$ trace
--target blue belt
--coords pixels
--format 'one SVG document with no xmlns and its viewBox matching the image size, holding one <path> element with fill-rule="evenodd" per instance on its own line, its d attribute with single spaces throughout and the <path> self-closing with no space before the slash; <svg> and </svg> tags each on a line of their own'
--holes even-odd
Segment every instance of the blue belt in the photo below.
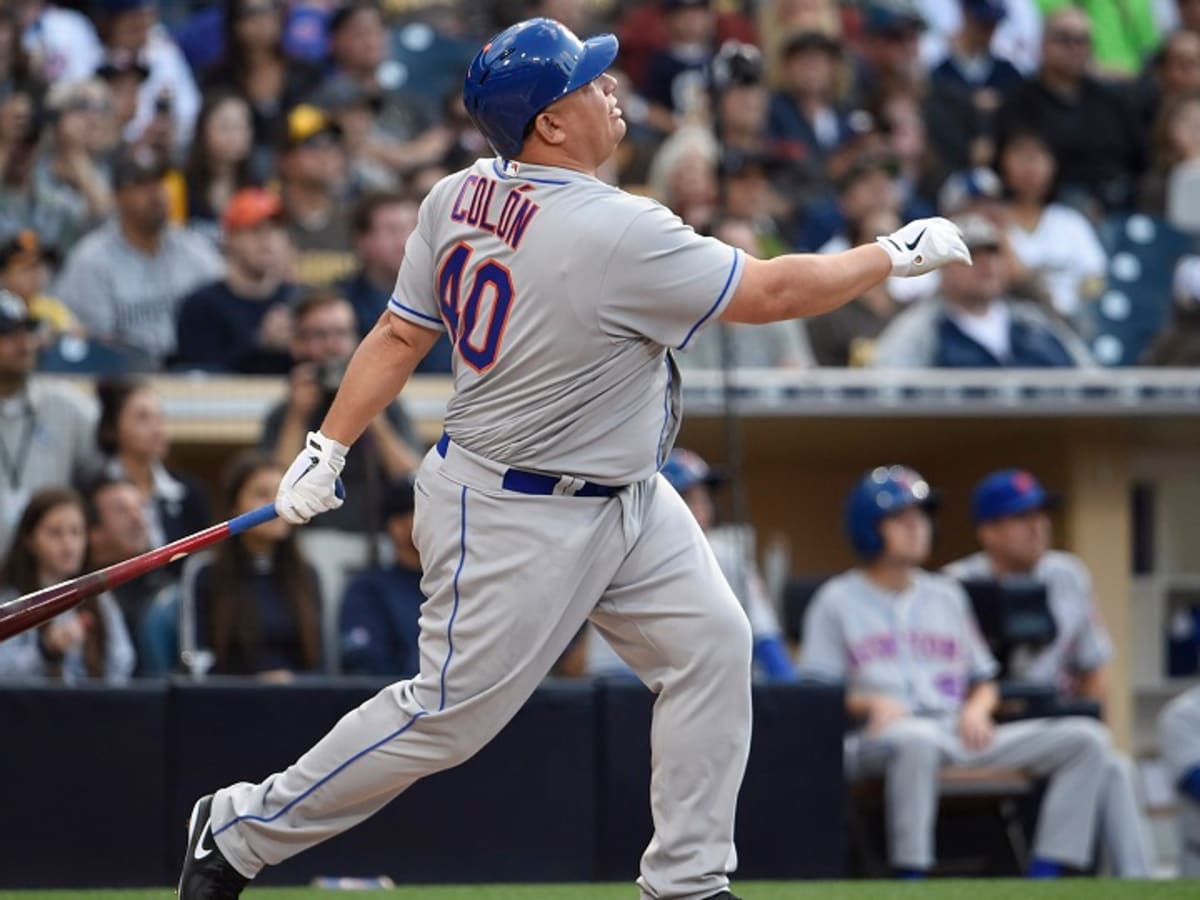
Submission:
<svg viewBox="0 0 1200 900">
<path fill-rule="evenodd" d="M 502 478 L 502 489 L 529 495 L 553 495 L 561 481 L 561 477 L 513 468 L 508 468 Z M 599 484 L 585 480 L 580 487 L 568 496 L 585 497 L 612 497 L 620 491 L 621 487 Z M 436 449 L 440 456 L 445 458 L 450 441 L 449 435 L 444 432 L 436 445 Z"/>
</svg>

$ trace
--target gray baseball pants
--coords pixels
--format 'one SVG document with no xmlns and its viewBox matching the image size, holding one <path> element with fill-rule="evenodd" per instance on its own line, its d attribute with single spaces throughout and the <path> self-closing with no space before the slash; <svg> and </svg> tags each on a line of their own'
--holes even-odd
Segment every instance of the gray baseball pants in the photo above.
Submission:
<svg viewBox="0 0 1200 900">
<path fill-rule="evenodd" d="M 885 811 L 890 861 L 895 868 L 928 869 L 933 865 L 939 770 L 946 767 L 989 766 L 1020 769 L 1050 780 L 1039 815 L 1033 850 L 1035 856 L 1082 869 L 1091 861 L 1110 751 L 1108 730 L 1098 721 L 1081 717 L 1028 720 L 996 726 L 993 744 L 981 753 L 968 751 L 949 725 L 934 719 L 913 717 L 894 723 L 878 736 L 857 735 L 847 743 L 847 764 L 851 778 L 883 776 L 885 784 Z"/>
<path fill-rule="evenodd" d="M 240 783 L 218 791 L 213 802 L 212 833 L 224 856 L 247 877 L 365 820 L 420 778 L 466 761 L 498 733 L 524 703 L 588 619 L 657 696 L 652 723 L 651 797 L 655 833 L 642 859 L 639 886 L 643 900 L 700 900 L 724 889 L 736 860 L 733 838 L 736 799 L 749 751 L 751 643 L 749 624 L 689 510 L 661 476 L 624 488 L 613 498 L 570 496 L 577 485 L 563 478 L 557 495 L 518 494 L 500 487 L 505 468 L 451 443 L 444 458 L 431 450 L 417 475 L 415 539 L 424 567 L 419 675 L 392 685 L 341 719 L 325 737 L 290 767 L 258 784 Z"/>
</svg>

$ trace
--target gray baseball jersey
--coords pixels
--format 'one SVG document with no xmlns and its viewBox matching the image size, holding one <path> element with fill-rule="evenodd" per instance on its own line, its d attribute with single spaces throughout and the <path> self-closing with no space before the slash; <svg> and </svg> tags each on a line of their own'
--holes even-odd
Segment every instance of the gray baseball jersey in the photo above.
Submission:
<svg viewBox="0 0 1200 900">
<path fill-rule="evenodd" d="M 657 471 L 673 441 L 679 418 L 679 378 L 667 348 L 682 348 L 729 303 L 744 264 L 739 251 L 696 234 L 664 208 L 573 171 L 484 160 L 438 183 L 423 205 L 389 306 L 393 313 L 427 328 L 447 330 L 454 341 L 454 392 L 446 419 L 447 438 L 427 455 L 416 476 L 413 538 L 423 563 L 419 674 L 389 687 L 346 717 L 296 764 L 258 784 L 241 783 L 216 792 L 212 806 L 212 836 L 230 863 L 247 877 L 353 825 L 421 778 L 471 757 L 514 715 L 585 623 L 590 622 L 626 664 L 657 692 L 652 733 L 651 801 L 655 833 L 641 864 L 641 899 L 714 897 L 726 887 L 736 856 L 733 840 L 736 798 L 749 748 L 751 640 L 749 624 L 688 507 Z"/>
<path fill-rule="evenodd" d="M 569 475 L 607 484 L 628 484 L 654 475 L 671 447 L 679 422 L 679 374 L 666 348 L 686 348 L 701 327 L 717 319 L 735 291 L 744 267 L 740 250 L 697 234 L 658 202 L 626 193 L 589 175 L 562 169 L 485 159 L 437 184 L 421 206 L 418 225 L 410 238 L 390 307 L 393 313 L 427 328 L 447 330 L 458 351 L 453 360 L 454 392 L 445 420 L 446 431 L 461 445 L 488 458 L 515 467 Z"/>
<path fill-rule="evenodd" d="M 1094 599 L 1090 575 L 1083 561 L 1075 555 L 1059 551 L 1048 551 L 1033 570 L 1032 577 L 1046 584 L 1048 603 L 1059 633 L 1054 643 L 1031 654 L 1015 654 L 1010 663 L 1010 677 L 1052 685 L 1067 693 L 1072 688 L 1072 675 L 1091 671 L 1108 662 L 1113 654 L 1112 641 L 1101 619 Z M 980 552 L 950 564 L 943 569 L 943 573 L 960 580 L 995 577 L 987 554 Z"/>
<path fill-rule="evenodd" d="M 913 714 L 942 718 L 954 715 L 960 707 L 972 683 L 993 678 L 999 668 L 979 635 L 965 592 L 958 583 L 942 575 L 918 571 L 910 588 L 893 594 L 871 582 L 861 570 L 853 570 L 828 580 L 816 593 L 805 616 L 800 670 L 812 676 L 846 681 L 849 690 L 885 694 L 903 702 Z"/>
</svg>

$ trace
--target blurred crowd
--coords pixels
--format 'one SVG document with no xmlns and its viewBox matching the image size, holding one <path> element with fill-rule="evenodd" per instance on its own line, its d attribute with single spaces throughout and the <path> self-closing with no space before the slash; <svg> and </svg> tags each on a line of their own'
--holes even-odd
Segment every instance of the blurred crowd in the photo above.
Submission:
<svg viewBox="0 0 1200 900">
<path fill-rule="evenodd" d="M 351 303 L 360 335 L 385 308 L 422 197 L 437 180 L 490 150 L 467 118 L 459 97 L 464 66 L 486 35 L 518 18 L 540 14 L 559 18 L 583 36 L 612 28 L 622 40 L 616 75 L 630 134 L 601 177 L 662 200 L 690 224 L 757 255 L 836 250 L 893 230 L 902 220 L 936 213 L 957 218 L 969 235 L 977 266 L 879 286 L 838 312 L 807 322 L 713 331 L 680 361 L 689 367 L 1190 365 L 1200 354 L 1200 246 L 1200 4 L 1191 0 L 803 0 L 227 0 L 215 4 L 168 0 L 13 1 L 0 8 L 0 286 L 26 304 L 40 323 L 39 366 L 48 371 L 112 373 L 167 370 L 279 375 L 291 369 L 297 305 L 313 290 L 332 290 Z M 448 373 L 450 348 L 439 345 L 420 371 Z"/>
</svg>

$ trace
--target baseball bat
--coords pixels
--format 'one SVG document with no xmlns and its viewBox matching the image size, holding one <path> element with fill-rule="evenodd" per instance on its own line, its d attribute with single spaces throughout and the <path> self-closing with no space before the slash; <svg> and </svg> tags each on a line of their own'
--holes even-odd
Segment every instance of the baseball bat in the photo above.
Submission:
<svg viewBox="0 0 1200 900">
<path fill-rule="evenodd" d="M 236 535 L 276 518 L 277 512 L 273 504 L 267 504 L 251 511 L 121 562 L 14 599 L 0 606 L 0 642 L 44 623 L 84 601 L 158 568 L 165 566 L 229 537 Z M 345 496 L 340 480 L 336 489 L 339 497 Z"/>
</svg>

